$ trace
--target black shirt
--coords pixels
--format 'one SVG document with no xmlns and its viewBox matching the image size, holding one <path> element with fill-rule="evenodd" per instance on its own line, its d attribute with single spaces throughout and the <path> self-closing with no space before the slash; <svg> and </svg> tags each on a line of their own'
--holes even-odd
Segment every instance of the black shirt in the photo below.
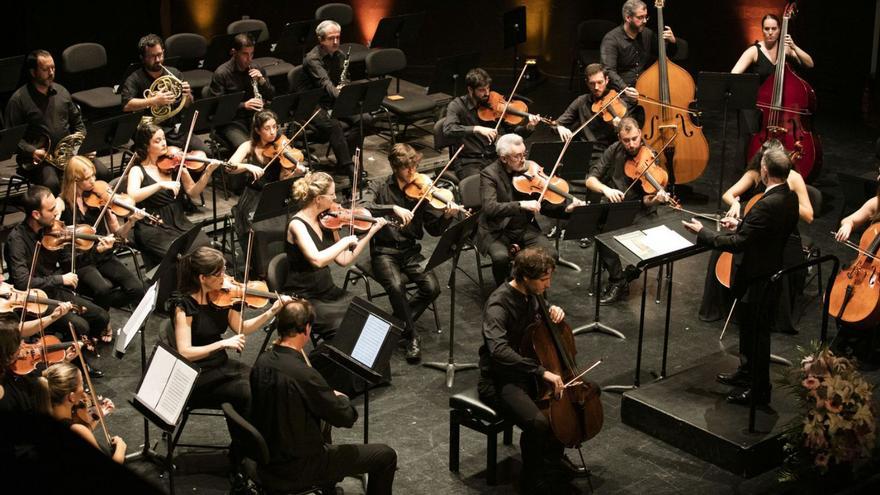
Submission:
<svg viewBox="0 0 880 495">
<path fill-rule="evenodd" d="M 321 419 L 336 427 L 352 427 L 358 416 L 357 411 L 352 407 L 348 398 L 336 395 L 319 372 L 307 365 L 301 352 L 286 346 L 275 345 L 272 349 L 259 357 L 251 371 L 250 379 L 252 396 L 251 422 L 261 433 L 268 444 L 270 465 L 287 463 L 291 461 L 321 454 L 325 446 L 321 428 Z"/>
<path fill-rule="evenodd" d="M 48 136 L 53 146 L 65 137 L 77 131 L 85 132 L 85 127 L 80 110 L 73 101 L 68 91 L 61 85 L 52 82 L 47 94 L 40 93 L 31 82 L 16 90 L 8 102 L 5 114 L 6 125 L 11 127 L 23 124 L 28 124 L 23 140 L 19 142 L 17 159 L 19 163 L 32 163 L 34 150 L 45 145 L 43 140 Z"/>
<path fill-rule="evenodd" d="M 575 99 L 557 120 L 558 124 L 564 126 L 573 131 L 591 118 L 594 114 L 591 107 L 597 99 L 593 97 L 592 93 L 588 92 Z M 589 125 L 582 130 L 580 136 L 574 136 L 596 144 L 594 148 L 605 149 L 617 139 L 616 131 L 613 123 L 604 121 L 602 117 L 596 117 Z M 627 102 L 622 95 L 618 100 L 626 105 Z M 612 85 L 609 83 L 606 94 Z"/>
<path fill-rule="evenodd" d="M 238 70 L 234 60 L 230 59 L 218 67 L 213 74 L 209 89 L 209 93 L 213 96 L 241 92 L 245 93 L 244 101 L 254 97 L 253 82 L 248 70 Z M 259 68 L 264 82 L 257 87 L 263 100 L 271 100 L 275 94 L 275 89 L 267 77 L 265 70 Z M 246 122 L 248 128 L 250 128 L 250 121 L 254 112 L 243 107 L 239 106 L 235 119 Z"/>
<path fill-rule="evenodd" d="M 459 159 L 478 158 L 488 164 L 497 157 L 494 142 L 490 144 L 485 137 L 472 131 L 475 126 L 495 127 L 495 122 L 487 122 L 480 119 L 477 112 L 477 106 L 467 94 L 454 99 L 448 104 L 446 116 L 443 127 L 443 134 L 449 139 L 461 142 L 464 146 Z M 525 125 L 513 126 L 503 122 L 499 128 L 499 136 L 504 134 L 513 132 L 520 135 L 524 138 L 528 137 L 532 132 Z"/>
<path fill-rule="evenodd" d="M 18 290 L 26 290 L 34 252 L 36 248 L 36 242 L 42 240 L 43 232 L 34 232 L 24 221 L 15 227 L 10 234 L 6 244 L 5 255 L 10 274 L 10 281 Z M 62 274 L 69 272 L 70 250 L 69 247 L 54 251 L 43 248 L 41 249 L 33 279 L 31 281 L 31 289 L 44 289 L 61 288 L 63 284 Z M 58 268 L 60 262 L 62 267 Z"/>
<path fill-rule="evenodd" d="M 487 301 L 484 309 L 482 326 L 483 344 L 479 350 L 481 375 L 486 378 L 519 381 L 526 379 L 531 375 L 540 378 L 545 370 L 537 361 L 522 356 L 520 348 L 527 328 L 541 317 L 537 300 L 534 296 L 522 294 L 508 283 L 504 283 L 494 290 Z"/>
<path fill-rule="evenodd" d="M 320 101 L 325 108 L 331 107 L 339 93 L 336 87 L 340 81 L 344 56 L 339 50 L 332 54 L 328 53 L 321 45 L 317 45 L 304 56 L 303 63 L 303 68 L 300 87 L 296 91 L 323 88 L 326 93 Z"/>
<path fill-rule="evenodd" d="M 431 236 L 440 236 L 452 219 L 444 219 L 442 211 L 427 204 L 424 200 L 414 215 L 410 223 L 402 228 L 387 226 L 379 230 L 373 238 L 373 247 L 388 247 L 399 249 L 414 246 L 417 240 L 422 239 L 425 229 Z M 418 201 L 409 197 L 401 190 L 395 177 L 391 175 L 385 180 L 378 179 L 371 182 L 365 191 L 360 205 L 371 210 L 374 214 L 386 214 L 392 212 L 395 205 L 410 210 Z"/>
<path fill-rule="evenodd" d="M 155 79 L 142 67 L 134 71 L 127 77 L 120 90 L 122 101 L 122 109 L 126 106 L 131 99 L 136 98 L 140 99 L 144 98 L 144 92 L 149 89 Z M 180 112 L 176 115 L 160 123 L 163 129 L 169 129 L 180 123 L 182 118 Z M 184 80 L 181 72 L 173 67 L 164 66 L 168 71 L 180 80 Z M 145 115 L 150 115 L 150 109 L 145 109 Z M 163 70 L 161 75 L 168 75 Z M 172 106 L 176 106 L 175 102 Z"/>
<path fill-rule="evenodd" d="M 590 167 L 588 177 L 594 177 L 607 186 L 612 187 L 621 191 L 626 191 L 629 186 L 633 181 L 625 173 L 625 164 L 627 160 L 631 158 L 622 144 L 618 141 L 608 147 L 603 153 L 599 160 Z M 628 190 L 624 199 L 628 201 L 640 199 L 645 195 L 640 183 Z"/>
<path fill-rule="evenodd" d="M 3 396 L 0 400 L 0 413 L 22 412 L 23 413 L 43 413 L 48 406 L 48 398 L 39 383 L 37 377 L 30 375 L 20 376 L 7 370 L 0 379 L 0 384 L 3 388 Z M 39 404 L 40 400 L 45 400 L 47 404 Z"/>
<path fill-rule="evenodd" d="M 657 37 L 652 29 L 646 27 L 634 38 L 630 38 L 626 33 L 622 24 L 610 31 L 603 37 L 600 47 L 601 62 L 609 72 L 608 76 L 617 87 L 634 86 L 636 81 L 641 74 L 656 57 L 657 49 Z M 667 52 L 671 57 L 676 51 L 676 44 L 667 43 Z"/>
</svg>

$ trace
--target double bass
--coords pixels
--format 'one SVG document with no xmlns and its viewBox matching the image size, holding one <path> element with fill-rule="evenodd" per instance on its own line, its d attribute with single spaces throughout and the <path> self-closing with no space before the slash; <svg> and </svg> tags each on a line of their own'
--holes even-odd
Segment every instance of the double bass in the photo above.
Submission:
<svg viewBox="0 0 880 495">
<path fill-rule="evenodd" d="M 667 59 L 665 43 L 662 37 L 664 28 L 663 11 L 665 0 L 655 0 L 658 22 L 658 60 L 642 73 L 634 86 L 643 99 L 656 104 L 645 105 L 645 121 L 642 129 L 645 141 L 652 148 L 659 149 L 663 143 L 673 139 L 658 162 L 670 173 L 670 184 L 684 184 L 699 178 L 703 173 L 708 163 L 709 151 L 708 144 L 701 127 L 691 121 L 691 112 L 686 109 L 694 101 L 695 87 L 693 79 L 687 71 Z"/>
<path fill-rule="evenodd" d="M 770 139 L 778 139 L 788 151 L 797 153 L 793 166 L 804 178 L 807 183 L 818 176 L 822 165 L 822 152 L 819 137 L 813 135 L 811 117 L 815 111 L 817 102 L 815 93 L 811 86 L 797 75 L 786 62 L 786 53 L 784 41 L 788 33 L 789 19 L 795 14 L 796 4 L 792 2 L 787 5 L 783 15 L 782 25 L 777 48 L 776 72 L 767 78 L 759 89 L 757 97 L 757 105 L 762 113 L 762 130 L 753 136 L 748 149 L 749 160 L 760 150 L 764 142 Z"/>
</svg>

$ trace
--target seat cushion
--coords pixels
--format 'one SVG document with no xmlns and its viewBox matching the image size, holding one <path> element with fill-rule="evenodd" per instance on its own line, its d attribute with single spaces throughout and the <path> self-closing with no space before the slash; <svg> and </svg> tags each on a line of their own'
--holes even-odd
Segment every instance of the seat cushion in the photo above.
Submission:
<svg viewBox="0 0 880 495">
<path fill-rule="evenodd" d="M 449 404 L 450 408 L 462 410 L 466 410 L 470 412 L 481 419 L 488 421 L 497 421 L 502 419 L 493 409 L 480 400 L 476 389 L 472 389 L 467 391 L 453 395 L 449 399 Z"/>
<path fill-rule="evenodd" d="M 364 45 L 356 43 L 344 43 L 340 46 L 340 50 L 344 56 L 348 52 L 349 46 L 351 49 L 350 62 L 354 63 L 357 62 L 364 62 L 367 56 L 371 50 Z"/>
<path fill-rule="evenodd" d="M 194 70 L 183 71 L 182 74 L 184 80 L 188 82 L 192 88 L 201 88 L 207 86 L 211 83 L 213 72 L 203 69 L 192 69 Z"/>
<path fill-rule="evenodd" d="M 99 87 L 72 93 L 71 97 L 74 101 L 82 105 L 95 109 L 105 109 L 112 108 L 116 106 L 121 106 L 121 96 L 114 93 L 112 88 L 108 87 Z"/>
<path fill-rule="evenodd" d="M 266 71 L 267 76 L 271 78 L 282 76 L 286 77 L 287 75 L 294 67 L 293 65 L 279 58 L 273 57 L 261 57 L 253 59 L 253 63 Z"/>
<path fill-rule="evenodd" d="M 431 111 L 435 108 L 436 104 L 435 100 L 427 96 L 416 93 L 402 93 L 403 98 L 399 99 L 394 99 L 384 98 L 382 105 L 391 112 L 398 115 L 412 115 L 424 113 Z"/>
</svg>

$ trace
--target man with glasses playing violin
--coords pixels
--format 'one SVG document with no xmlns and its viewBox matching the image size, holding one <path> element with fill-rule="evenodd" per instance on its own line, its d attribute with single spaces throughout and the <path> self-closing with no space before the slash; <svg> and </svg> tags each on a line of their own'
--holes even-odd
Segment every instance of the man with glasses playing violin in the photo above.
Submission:
<svg viewBox="0 0 880 495">
<path fill-rule="evenodd" d="M 84 308 L 82 314 L 67 313 L 47 328 L 49 331 L 69 335 L 69 323 L 73 324 L 78 335 L 87 335 L 97 338 L 109 327 L 109 314 L 101 307 L 75 293 L 79 280 L 75 273 L 63 271 L 70 267 L 70 244 L 54 251 L 41 247 L 31 279 L 31 267 L 37 245 L 52 226 L 57 214 L 56 197 L 44 186 L 34 185 L 26 192 L 22 200 L 23 209 L 27 218 L 14 228 L 9 236 L 4 253 L 10 274 L 10 281 L 17 290 L 26 290 L 30 281 L 30 288 L 44 290 L 49 298 L 61 301 L 71 302 L 74 306 Z M 103 376 L 103 372 L 91 366 L 88 373 L 95 378 Z"/>
<path fill-rule="evenodd" d="M 482 205 L 476 240 L 477 248 L 481 253 L 488 253 L 492 261 L 492 270 L 496 285 L 501 285 L 507 279 L 510 272 L 510 259 L 519 249 L 534 246 L 541 247 L 555 258 L 558 254 L 548 238 L 542 231 L 536 220 L 536 214 L 541 213 L 558 215 L 570 212 L 574 207 L 584 205 L 583 201 L 575 199 L 559 205 L 538 202 L 536 196 L 521 192 L 514 188 L 512 181 L 517 176 L 528 170 L 529 164 L 525 159 L 525 145 L 521 136 L 514 134 L 507 134 L 500 137 L 496 144 L 498 158 L 480 173 L 480 186 Z"/>
<path fill-rule="evenodd" d="M 434 272 L 425 272 L 422 267 L 424 260 L 419 242 L 425 231 L 434 236 L 441 235 L 456 214 L 462 210 L 456 205 L 449 205 L 441 210 L 431 206 L 427 200 L 421 202 L 417 210 L 413 212 L 422 191 L 415 181 L 427 179 L 416 172 L 422 156 L 407 144 L 397 143 L 388 155 L 393 174 L 384 180 L 373 180 L 365 191 L 362 205 L 376 214 L 381 210 L 392 212 L 400 219 L 401 228 L 385 228 L 377 232 L 371 244 L 371 260 L 374 278 L 379 281 L 389 296 L 394 315 L 405 322 L 406 358 L 408 363 L 415 364 L 421 359 L 420 339 L 414 323 L 425 310 L 440 294 L 440 287 Z M 417 284 L 416 294 L 408 300 L 405 288 L 410 281 Z M 431 186 L 429 179 L 423 187 Z"/>
</svg>

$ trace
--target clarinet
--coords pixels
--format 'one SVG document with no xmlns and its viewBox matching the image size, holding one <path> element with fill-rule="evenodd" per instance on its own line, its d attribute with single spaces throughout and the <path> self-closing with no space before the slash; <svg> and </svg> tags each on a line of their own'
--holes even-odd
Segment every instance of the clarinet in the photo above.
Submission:
<svg viewBox="0 0 880 495">
<path fill-rule="evenodd" d="M 260 100 L 263 100 L 262 96 L 259 91 L 258 86 L 259 86 L 259 82 L 258 82 L 260 78 L 252 78 L 251 80 L 253 92 L 253 97 Z"/>
<path fill-rule="evenodd" d="M 348 75 L 350 58 L 351 46 L 349 46 L 343 64 L 342 70 L 340 76 L 340 81 L 336 88 L 340 88 L 350 82 L 348 79 Z"/>
</svg>

